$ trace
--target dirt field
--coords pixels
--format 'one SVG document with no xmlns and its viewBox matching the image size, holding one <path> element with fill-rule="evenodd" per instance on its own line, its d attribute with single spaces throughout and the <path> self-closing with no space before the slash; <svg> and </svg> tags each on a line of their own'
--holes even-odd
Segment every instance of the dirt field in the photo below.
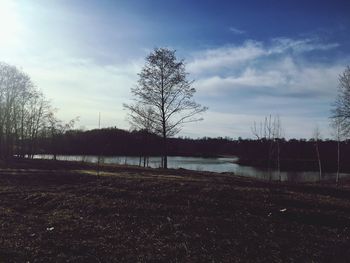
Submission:
<svg viewBox="0 0 350 263">
<path fill-rule="evenodd" d="M 338 188 L 334 186 L 303 184 L 295 185 L 263 182 L 227 175 L 176 170 L 167 171 L 124 167 L 104 167 L 98 179 L 93 166 L 45 161 L 20 163 L 0 171 L 0 262 L 350 262 L 350 189 L 347 184 Z"/>
</svg>

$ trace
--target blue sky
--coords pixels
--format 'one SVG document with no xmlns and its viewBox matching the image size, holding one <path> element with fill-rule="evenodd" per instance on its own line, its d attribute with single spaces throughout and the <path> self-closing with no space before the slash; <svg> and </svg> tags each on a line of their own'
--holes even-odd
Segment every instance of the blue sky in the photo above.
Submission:
<svg viewBox="0 0 350 263">
<path fill-rule="evenodd" d="M 185 125 L 179 135 L 194 137 L 211 136 L 252 137 L 251 128 L 254 122 L 259 122 L 267 115 L 279 115 L 287 138 L 311 137 L 316 126 L 320 127 L 323 137 L 331 137 L 329 122 L 330 106 L 336 95 L 338 75 L 350 64 L 350 1 L 158 1 L 56 0 L 0 0 L 0 60 L 21 67 L 59 110 L 57 115 L 66 121 L 80 115 L 79 125 L 88 129 L 97 127 L 99 111 L 102 116 L 102 127 L 130 128 L 122 104 L 131 100 L 130 88 L 136 84 L 137 74 L 143 66 L 145 56 L 155 47 L 165 47 L 176 49 L 178 57 L 185 59 L 190 78 L 195 80 L 193 85 L 197 88 L 196 101 L 209 107 L 203 122 Z"/>
</svg>

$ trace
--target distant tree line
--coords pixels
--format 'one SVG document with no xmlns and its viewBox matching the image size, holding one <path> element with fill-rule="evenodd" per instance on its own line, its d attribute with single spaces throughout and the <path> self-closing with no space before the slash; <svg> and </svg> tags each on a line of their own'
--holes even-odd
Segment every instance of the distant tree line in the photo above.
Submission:
<svg viewBox="0 0 350 263">
<path fill-rule="evenodd" d="M 237 154 L 240 158 L 239 162 L 243 164 L 275 169 L 277 170 L 278 166 L 278 159 L 280 162 L 280 166 L 281 170 L 319 171 L 319 165 L 322 164 L 322 171 L 327 172 L 336 172 L 338 168 L 337 161 L 337 157 L 338 141 L 329 139 L 324 140 L 318 139 L 317 143 L 318 147 L 319 155 L 315 155 L 315 139 L 294 139 L 286 140 L 282 138 L 278 140 L 280 152 L 279 155 L 279 159 L 275 158 L 268 158 L 271 150 L 271 141 L 263 139 L 261 140 L 245 140 L 237 141 Z M 344 140 L 339 143 L 342 153 L 339 163 L 340 169 L 343 172 L 350 172 L 350 164 L 347 159 L 350 153 L 350 140 Z"/>
<path fill-rule="evenodd" d="M 50 137 L 38 138 L 38 153 L 44 154 L 95 155 L 105 155 L 109 156 L 116 155 L 139 156 L 162 156 L 163 152 L 163 141 L 162 137 L 145 131 L 130 131 L 114 128 L 108 128 L 85 131 L 75 130 L 69 130 L 64 133 L 57 134 L 53 144 Z M 274 169 L 278 168 L 277 159 L 269 158 L 271 150 L 271 141 L 265 138 L 259 139 L 240 139 L 234 140 L 228 137 L 210 138 L 206 137 L 197 139 L 185 138 L 169 138 L 168 143 L 168 154 L 171 156 L 197 156 L 204 157 L 235 156 L 239 157 L 239 163 L 247 165 L 251 165 Z M 315 140 L 297 139 L 286 140 L 282 138 L 277 138 L 274 143 L 278 140 L 278 144 L 280 149 L 280 166 L 281 170 L 318 170 L 318 160 L 315 154 Z M 322 160 L 323 168 L 324 172 L 336 171 L 337 167 L 337 140 L 319 140 L 319 149 Z M 341 171 L 350 171 L 350 164 L 348 164 L 346 157 L 350 155 L 350 140 L 345 140 L 340 143 L 342 153 L 340 163 Z"/>
</svg>

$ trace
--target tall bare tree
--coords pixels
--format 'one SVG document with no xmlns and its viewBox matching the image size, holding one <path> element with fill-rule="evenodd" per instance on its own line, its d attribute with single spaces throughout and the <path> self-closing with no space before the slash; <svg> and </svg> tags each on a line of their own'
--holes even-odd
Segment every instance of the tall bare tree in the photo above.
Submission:
<svg viewBox="0 0 350 263">
<path fill-rule="evenodd" d="M 337 142 L 337 167 L 336 182 L 337 186 L 339 182 L 340 168 L 340 153 L 341 155 L 340 146 L 342 139 L 343 141 L 344 136 L 344 132 L 343 132 L 341 123 L 339 119 L 338 118 L 334 118 L 331 123 L 331 127 L 333 128 L 333 135 Z"/>
<path fill-rule="evenodd" d="M 151 121 L 153 131 L 163 137 L 163 168 L 167 168 L 167 138 L 176 134 L 180 131 L 184 123 L 192 122 L 202 120 L 197 115 L 207 110 L 207 108 L 200 105 L 193 100 L 193 96 L 196 91 L 191 85 L 193 82 L 188 80 L 184 62 L 185 61 L 176 59 L 175 50 L 164 48 L 156 48 L 147 56 L 145 64 L 139 76 L 138 84 L 131 91 L 134 100 L 134 104 L 124 104 L 124 107 L 129 110 L 130 114 L 134 122 L 138 123 L 147 121 Z"/>
<path fill-rule="evenodd" d="M 335 136 L 337 140 L 337 170 L 336 183 L 338 184 L 339 180 L 340 160 L 340 141 L 350 135 L 350 68 L 348 65 L 343 73 L 339 75 L 338 82 L 338 94 L 336 99 L 331 110 L 331 115 L 332 121 L 331 125 L 333 126 L 335 132 Z"/>
<path fill-rule="evenodd" d="M 33 84 L 28 75 L 23 72 L 14 66 L 9 65 L 5 63 L 0 63 L 0 159 L 7 159 L 13 156 L 16 144 L 20 140 L 24 140 L 24 130 L 29 128 L 27 126 L 28 118 L 28 110 L 27 103 L 30 99 L 35 89 Z"/>
</svg>

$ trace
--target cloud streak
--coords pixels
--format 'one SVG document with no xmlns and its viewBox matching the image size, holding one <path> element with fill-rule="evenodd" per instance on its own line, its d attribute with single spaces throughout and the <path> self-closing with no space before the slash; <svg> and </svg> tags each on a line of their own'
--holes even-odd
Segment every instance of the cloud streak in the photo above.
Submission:
<svg viewBox="0 0 350 263">
<path fill-rule="evenodd" d="M 330 65 L 313 65 L 297 64 L 292 58 L 288 57 L 281 61 L 269 61 L 264 63 L 258 67 L 254 67 L 248 66 L 240 73 L 230 75 L 226 76 L 214 75 L 197 79 L 195 85 L 199 92 L 208 93 L 212 95 L 221 96 L 233 91 L 237 92 L 251 90 L 251 96 L 258 96 L 264 93 L 276 97 L 284 97 L 293 96 L 302 98 L 311 96 L 315 98 L 326 97 L 331 96 L 335 92 L 338 75 L 344 67 L 340 64 Z"/>
<path fill-rule="evenodd" d="M 241 35 L 246 33 L 246 31 L 239 29 L 235 27 L 231 27 L 229 28 L 230 32 L 231 32 L 238 35 Z"/>
<path fill-rule="evenodd" d="M 242 45 L 234 45 L 205 50 L 200 52 L 196 52 L 188 64 L 188 70 L 194 74 L 207 74 L 211 72 L 216 72 L 225 69 L 239 66 L 243 66 L 247 63 L 255 62 L 259 59 L 270 58 L 277 55 L 284 55 L 292 53 L 295 55 L 302 53 L 314 51 L 322 51 L 336 48 L 340 45 L 337 43 L 321 43 L 314 39 L 307 38 L 305 39 L 274 38 L 267 44 L 258 41 L 250 40 L 245 41 Z"/>
<path fill-rule="evenodd" d="M 195 53 L 193 59 L 188 63 L 188 67 L 189 72 L 195 74 L 206 73 L 212 71 L 217 71 L 226 68 L 239 65 L 248 61 L 250 61 L 266 54 L 266 52 L 262 47 L 261 43 L 254 41 L 247 41 L 241 46 L 232 46 L 220 47 L 215 49 L 211 49 L 200 52 Z"/>
</svg>

